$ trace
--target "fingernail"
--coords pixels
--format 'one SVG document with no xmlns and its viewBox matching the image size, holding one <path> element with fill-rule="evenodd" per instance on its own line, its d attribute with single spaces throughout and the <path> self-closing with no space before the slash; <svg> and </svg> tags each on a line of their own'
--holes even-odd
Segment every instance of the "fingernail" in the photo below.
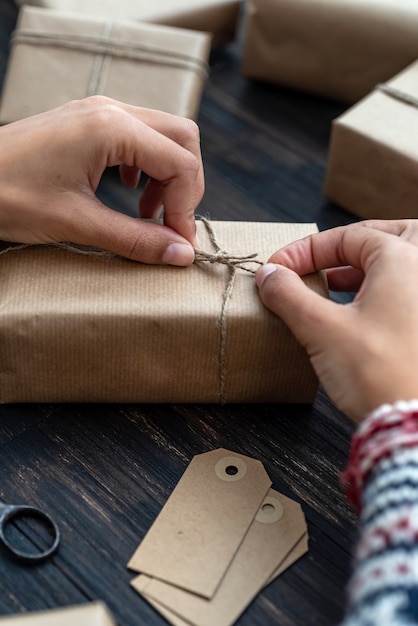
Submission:
<svg viewBox="0 0 418 626">
<path fill-rule="evenodd" d="M 266 263 L 268 264 L 265 264 L 257 271 L 256 276 L 256 283 L 258 288 L 261 288 L 266 278 L 271 274 L 277 270 L 277 266 L 276 265 L 271 263 Z"/>
<path fill-rule="evenodd" d="M 167 248 L 164 253 L 162 261 L 167 264 L 171 265 L 180 266 L 188 266 L 192 264 L 194 260 L 194 251 L 192 246 L 187 244 L 177 243 L 171 243 Z"/>
</svg>

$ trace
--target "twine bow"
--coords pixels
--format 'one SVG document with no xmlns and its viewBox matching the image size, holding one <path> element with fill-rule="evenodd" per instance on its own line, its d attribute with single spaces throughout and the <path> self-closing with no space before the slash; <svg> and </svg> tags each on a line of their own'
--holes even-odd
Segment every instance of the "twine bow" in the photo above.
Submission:
<svg viewBox="0 0 418 626">
<path fill-rule="evenodd" d="M 227 283 L 224 290 L 220 315 L 217 324 L 220 330 L 219 369 L 219 379 L 220 383 L 219 390 L 220 400 L 221 404 L 225 404 L 226 392 L 227 364 L 227 308 L 233 292 L 237 269 L 241 269 L 254 275 L 257 271 L 246 266 L 251 262 L 260 266 L 264 264 L 256 258 L 258 253 L 254 253 L 243 255 L 232 254 L 223 250 L 218 243 L 213 229 L 209 221 L 205 218 L 200 218 L 205 227 L 214 250 L 213 252 L 208 252 L 198 249 L 195 250 L 195 263 L 199 263 L 204 262 L 212 264 L 222 264 L 228 267 L 229 275 Z"/>
</svg>

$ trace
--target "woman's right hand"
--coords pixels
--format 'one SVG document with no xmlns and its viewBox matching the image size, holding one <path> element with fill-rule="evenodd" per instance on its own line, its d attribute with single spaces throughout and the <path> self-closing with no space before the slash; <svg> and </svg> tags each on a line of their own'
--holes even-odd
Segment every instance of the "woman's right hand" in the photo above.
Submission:
<svg viewBox="0 0 418 626">
<path fill-rule="evenodd" d="M 284 320 L 308 353 L 316 373 L 331 398 L 339 408 L 358 422 L 368 413 L 382 404 L 418 398 L 418 220 L 381 221 L 373 220 L 328 230 L 292 243 L 273 254 L 269 262 L 258 271 L 256 280 L 263 303 Z M 330 289 L 358 292 L 351 304 L 339 304 L 322 297 L 305 286 L 300 277 L 320 270 L 327 270 Z"/>
</svg>

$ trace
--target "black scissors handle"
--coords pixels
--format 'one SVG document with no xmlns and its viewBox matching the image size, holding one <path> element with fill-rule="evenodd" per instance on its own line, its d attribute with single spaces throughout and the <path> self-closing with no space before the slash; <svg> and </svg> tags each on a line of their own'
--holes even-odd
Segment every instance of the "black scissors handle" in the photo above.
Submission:
<svg viewBox="0 0 418 626">
<path fill-rule="evenodd" d="M 9 505 L 0 503 L 0 541 L 7 550 L 15 557 L 21 561 L 28 564 L 33 564 L 41 562 L 47 559 L 57 550 L 60 540 L 60 532 L 58 527 L 54 520 L 45 512 L 39 508 L 28 505 Z M 8 523 L 19 518 L 37 518 L 47 526 L 52 534 L 52 542 L 50 546 L 44 550 L 35 552 L 34 553 L 20 550 L 7 538 L 5 531 Z"/>
</svg>

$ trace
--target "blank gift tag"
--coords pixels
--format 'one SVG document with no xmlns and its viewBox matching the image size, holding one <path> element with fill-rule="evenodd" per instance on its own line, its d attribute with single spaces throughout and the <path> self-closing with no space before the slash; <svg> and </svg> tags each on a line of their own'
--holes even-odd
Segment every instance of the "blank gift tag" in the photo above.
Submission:
<svg viewBox="0 0 418 626">
<path fill-rule="evenodd" d="M 288 568 L 305 554 L 308 552 L 308 533 L 305 533 L 293 549 L 274 572 L 267 582 L 265 586 L 269 585 L 274 580 Z M 190 626 L 190 622 L 187 622 L 183 619 L 149 596 L 146 595 L 137 589 L 137 590 L 154 608 L 157 611 L 173 626 Z M 135 589 L 135 580 L 139 580 L 140 576 L 131 582 Z"/>
<path fill-rule="evenodd" d="M 271 485 L 270 480 L 261 462 L 223 449 L 218 449 L 194 457 L 154 523 L 128 563 L 129 568 L 208 598 L 213 596 L 249 528 Z"/>
<path fill-rule="evenodd" d="M 308 534 L 305 533 L 289 554 L 275 571 L 267 582 L 265 586 L 269 585 L 274 580 L 278 577 L 288 568 L 292 565 L 308 551 Z M 161 604 L 138 589 L 136 590 L 173 626 L 190 626 L 190 622 L 187 622 L 183 619 Z M 141 575 L 132 581 L 132 585 L 135 587 L 137 583 L 140 588 L 139 580 Z"/>
<path fill-rule="evenodd" d="M 297 561 L 301 557 L 308 552 L 308 533 L 306 532 L 301 538 L 288 555 L 279 566 L 271 576 L 267 582 L 265 586 L 269 585 L 272 581 L 279 577 L 282 573 Z"/>
<path fill-rule="evenodd" d="M 300 556 L 302 538 L 306 536 L 306 523 L 300 505 L 271 489 L 263 502 L 249 531 L 239 549 L 215 595 L 209 600 L 147 576 L 139 576 L 131 582 L 134 588 L 146 598 L 156 602 L 179 618 L 197 626 L 229 626 L 235 622 L 243 611 L 264 585 L 269 582 L 278 571 L 284 571 L 283 563 L 290 564 L 290 554 L 299 546 L 295 553 Z"/>
</svg>

